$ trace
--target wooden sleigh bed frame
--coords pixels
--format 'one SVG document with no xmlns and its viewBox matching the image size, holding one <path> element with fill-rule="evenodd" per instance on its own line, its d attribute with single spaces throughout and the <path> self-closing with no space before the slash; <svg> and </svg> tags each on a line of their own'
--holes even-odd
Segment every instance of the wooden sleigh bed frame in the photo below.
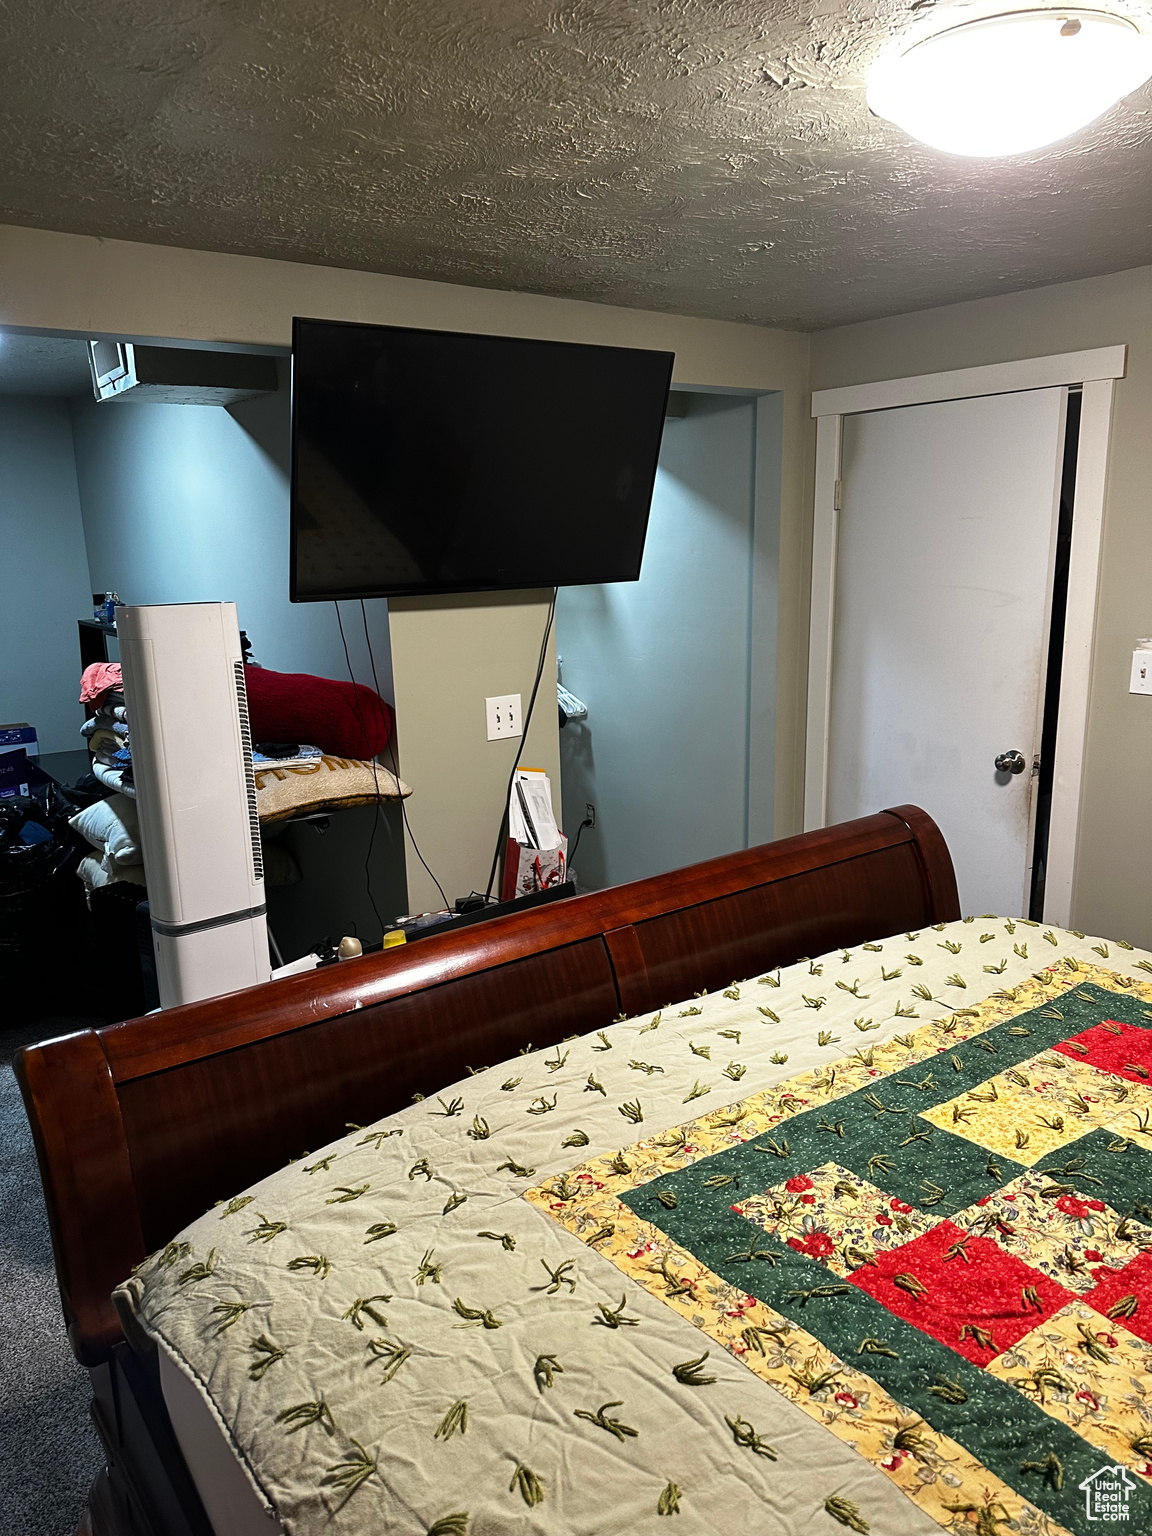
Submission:
<svg viewBox="0 0 1152 1536">
<path fill-rule="evenodd" d="M 905 805 L 866 818 L 775 842 L 639 882 L 517 913 L 238 993 L 27 1047 L 14 1060 L 38 1155 L 65 1318 L 74 1353 L 93 1375 L 93 1416 L 109 1461 L 94 1487 L 85 1528 L 101 1536 L 212 1536 L 171 1429 L 152 1367 L 129 1350 L 109 1294 L 131 1269 L 206 1209 L 356 1125 L 370 1123 L 528 1045 L 542 1049 L 610 1022 L 810 955 L 960 916 L 954 871 L 942 834 L 925 811 Z"/>
</svg>

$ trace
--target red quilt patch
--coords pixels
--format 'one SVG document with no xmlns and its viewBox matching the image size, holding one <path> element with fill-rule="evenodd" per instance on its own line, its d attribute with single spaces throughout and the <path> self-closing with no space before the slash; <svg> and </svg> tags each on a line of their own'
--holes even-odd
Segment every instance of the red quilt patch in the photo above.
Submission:
<svg viewBox="0 0 1152 1536">
<path fill-rule="evenodd" d="M 986 1364 L 1074 1298 L 1070 1292 L 987 1239 L 968 1235 L 947 1219 L 927 1233 L 894 1250 L 877 1255 L 877 1261 L 854 1271 L 848 1279 L 899 1317 L 978 1365 Z"/>
<path fill-rule="evenodd" d="M 1136 1303 L 1135 1310 L 1131 1310 L 1130 1303 L 1121 1306 L 1114 1320 L 1130 1332 L 1152 1342 L 1152 1252 L 1144 1252 L 1118 1270 L 1103 1267 L 1094 1271 L 1099 1283 L 1080 1298 L 1105 1316 L 1118 1304 L 1134 1297 Z"/>
<path fill-rule="evenodd" d="M 1112 1073 L 1134 1082 L 1149 1083 L 1152 1079 L 1152 1031 L 1111 1020 L 1104 1020 L 1098 1025 L 1053 1045 L 1052 1049 L 1072 1059 L 1082 1061 L 1100 1070 Z"/>
</svg>

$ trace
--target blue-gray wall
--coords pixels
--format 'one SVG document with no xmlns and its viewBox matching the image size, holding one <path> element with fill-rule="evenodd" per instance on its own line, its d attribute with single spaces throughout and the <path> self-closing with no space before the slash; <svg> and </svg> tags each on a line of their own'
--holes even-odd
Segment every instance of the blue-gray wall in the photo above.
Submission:
<svg viewBox="0 0 1152 1536">
<path fill-rule="evenodd" d="M 79 400 L 71 402 L 76 470 L 89 563 L 96 589 L 114 589 L 126 604 L 234 600 L 257 659 L 271 669 L 347 679 L 348 669 L 333 603 L 291 604 L 288 598 L 289 516 L 289 397 L 286 391 L 228 408 Z M 381 927 L 367 893 L 365 867 L 371 840 L 372 895 L 386 925 L 407 906 L 404 861 L 398 810 L 385 810 L 374 833 L 371 807 L 336 813 L 323 833 L 315 822 L 291 827 L 281 836 L 304 872 L 301 884 L 268 890 L 269 921 L 286 961 L 308 951 L 320 938 L 351 932 L 378 941 Z M 393 698 L 386 603 L 376 599 L 365 604 L 380 693 Z M 342 603 L 345 632 L 356 680 L 373 685 L 359 603 Z"/>
<path fill-rule="evenodd" d="M 5 659 L 0 687 L 0 724 L 23 720 L 37 727 L 42 752 L 73 751 L 83 746 L 79 731 L 85 715 L 78 701 L 80 672 L 77 620 L 91 616 L 92 602 L 67 400 L 47 398 L 3 397 L 0 401 L 0 544 L 3 554 L 3 585 L 0 597 L 0 651 Z"/>
<path fill-rule="evenodd" d="M 749 805 L 771 801 L 775 657 L 775 596 L 780 460 L 773 405 L 745 397 L 692 394 L 687 416 L 666 422 L 640 581 L 560 589 L 556 620 L 564 684 L 590 707 L 588 719 L 561 730 L 563 825 L 571 840 L 584 816 L 586 801 L 597 806 L 597 830 L 585 830 L 573 868 L 581 888 L 596 889 L 654 875 L 746 846 L 764 835 Z"/>
<path fill-rule="evenodd" d="M 274 670 L 343 678 L 349 676 L 332 603 L 290 604 L 288 597 L 289 397 L 285 390 L 229 408 L 78 400 L 71 402 L 76 468 L 93 590 L 113 589 L 126 604 L 235 601 L 258 660 Z M 366 604 L 381 693 L 391 698 L 391 672 L 386 603 L 376 599 Z M 358 603 L 343 603 L 344 627 L 358 680 L 372 682 Z"/>
</svg>

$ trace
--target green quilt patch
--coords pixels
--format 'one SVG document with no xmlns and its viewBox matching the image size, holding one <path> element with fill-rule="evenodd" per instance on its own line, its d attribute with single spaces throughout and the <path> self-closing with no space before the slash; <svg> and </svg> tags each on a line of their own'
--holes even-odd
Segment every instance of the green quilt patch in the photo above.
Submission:
<svg viewBox="0 0 1152 1536">
<path fill-rule="evenodd" d="M 1099 1525 L 1090 1518 L 1083 1483 L 1095 1475 L 1111 1442 L 1097 1394 L 1080 1387 L 1093 1432 L 1080 1431 L 1052 1412 L 1052 1394 L 1072 1402 L 1075 1418 L 1077 1352 L 1097 1366 L 1128 1357 L 1139 1341 L 1124 1326 L 1124 1314 L 1152 1318 L 1152 1139 L 1141 1131 L 1147 1100 L 1138 1077 L 1127 1081 L 1084 1065 L 1075 1050 L 1053 1063 L 1051 1049 L 1107 1020 L 1149 1031 L 1152 1014 L 1141 1000 L 1088 983 L 952 1046 L 945 1029 L 935 1055 L 810 1109 L 802 1109 L 769 1132 L 700 1158 L 619 1196 L 625 1207 L 709 1271 L 809 1334 L 839 1360 L 861 1369 L 911 1415 L 969 1451 L 985 1468 L 1065 1529 L 1089 1536 Z M 1067 1137 L 1020 1183 L 1032 1206 L 1013 1191 L 1029 1166 L 968 1133 L 976 1107 L 1001 1108 L 994 1081 L 1019 1094 L 1008 1109 L 1013 1137 L 1028 1136 L 1024 1112 L 1033 1113 L 1040 1133 Z M 1114 1457 L 1139 1473 L 1127 1501 L 1130 1529 L 1152 1529 L 1148 1452 L 1129 1428 L 1116 1428 Z M 1114 1243 L 1117 1229 L 1131 1264 L 1118 1271 L 1092 1266 L 1106 1235 Z M 1051 1365 L 1013 1376 L 1051 1324 Z M 1152 1380 L 1133 1378 L 1132 1394 L 1152 1433 Z M 958 1134 L 923 1117 L 954 1104 Z M 1027 1262 L 1040 1243 L 1055 1255 L 1050 1275 Z M 1061 1352 L 1060 1319 L 1072 1319 L 1079 1344 Z M 817 1388 L 835 1402 L 839 1377 L 834 1365 Z M 1092 1306 L 1096 1282 L 1113 1305 Z"/>
</svg>

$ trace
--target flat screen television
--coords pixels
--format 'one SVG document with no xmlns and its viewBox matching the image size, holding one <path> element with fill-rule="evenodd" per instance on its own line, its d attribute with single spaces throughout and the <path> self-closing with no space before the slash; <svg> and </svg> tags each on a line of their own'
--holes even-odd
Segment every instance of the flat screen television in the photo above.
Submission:
<svg viewBox="0 0 1152 1536">
<path fill-rule="evenodd" d="M 290 597 L 294 601 L 479 591 L 635 580 L 639 577 L 674 355 L 667 352 L 296 318 L 293 325 Z"/>
</svg>

